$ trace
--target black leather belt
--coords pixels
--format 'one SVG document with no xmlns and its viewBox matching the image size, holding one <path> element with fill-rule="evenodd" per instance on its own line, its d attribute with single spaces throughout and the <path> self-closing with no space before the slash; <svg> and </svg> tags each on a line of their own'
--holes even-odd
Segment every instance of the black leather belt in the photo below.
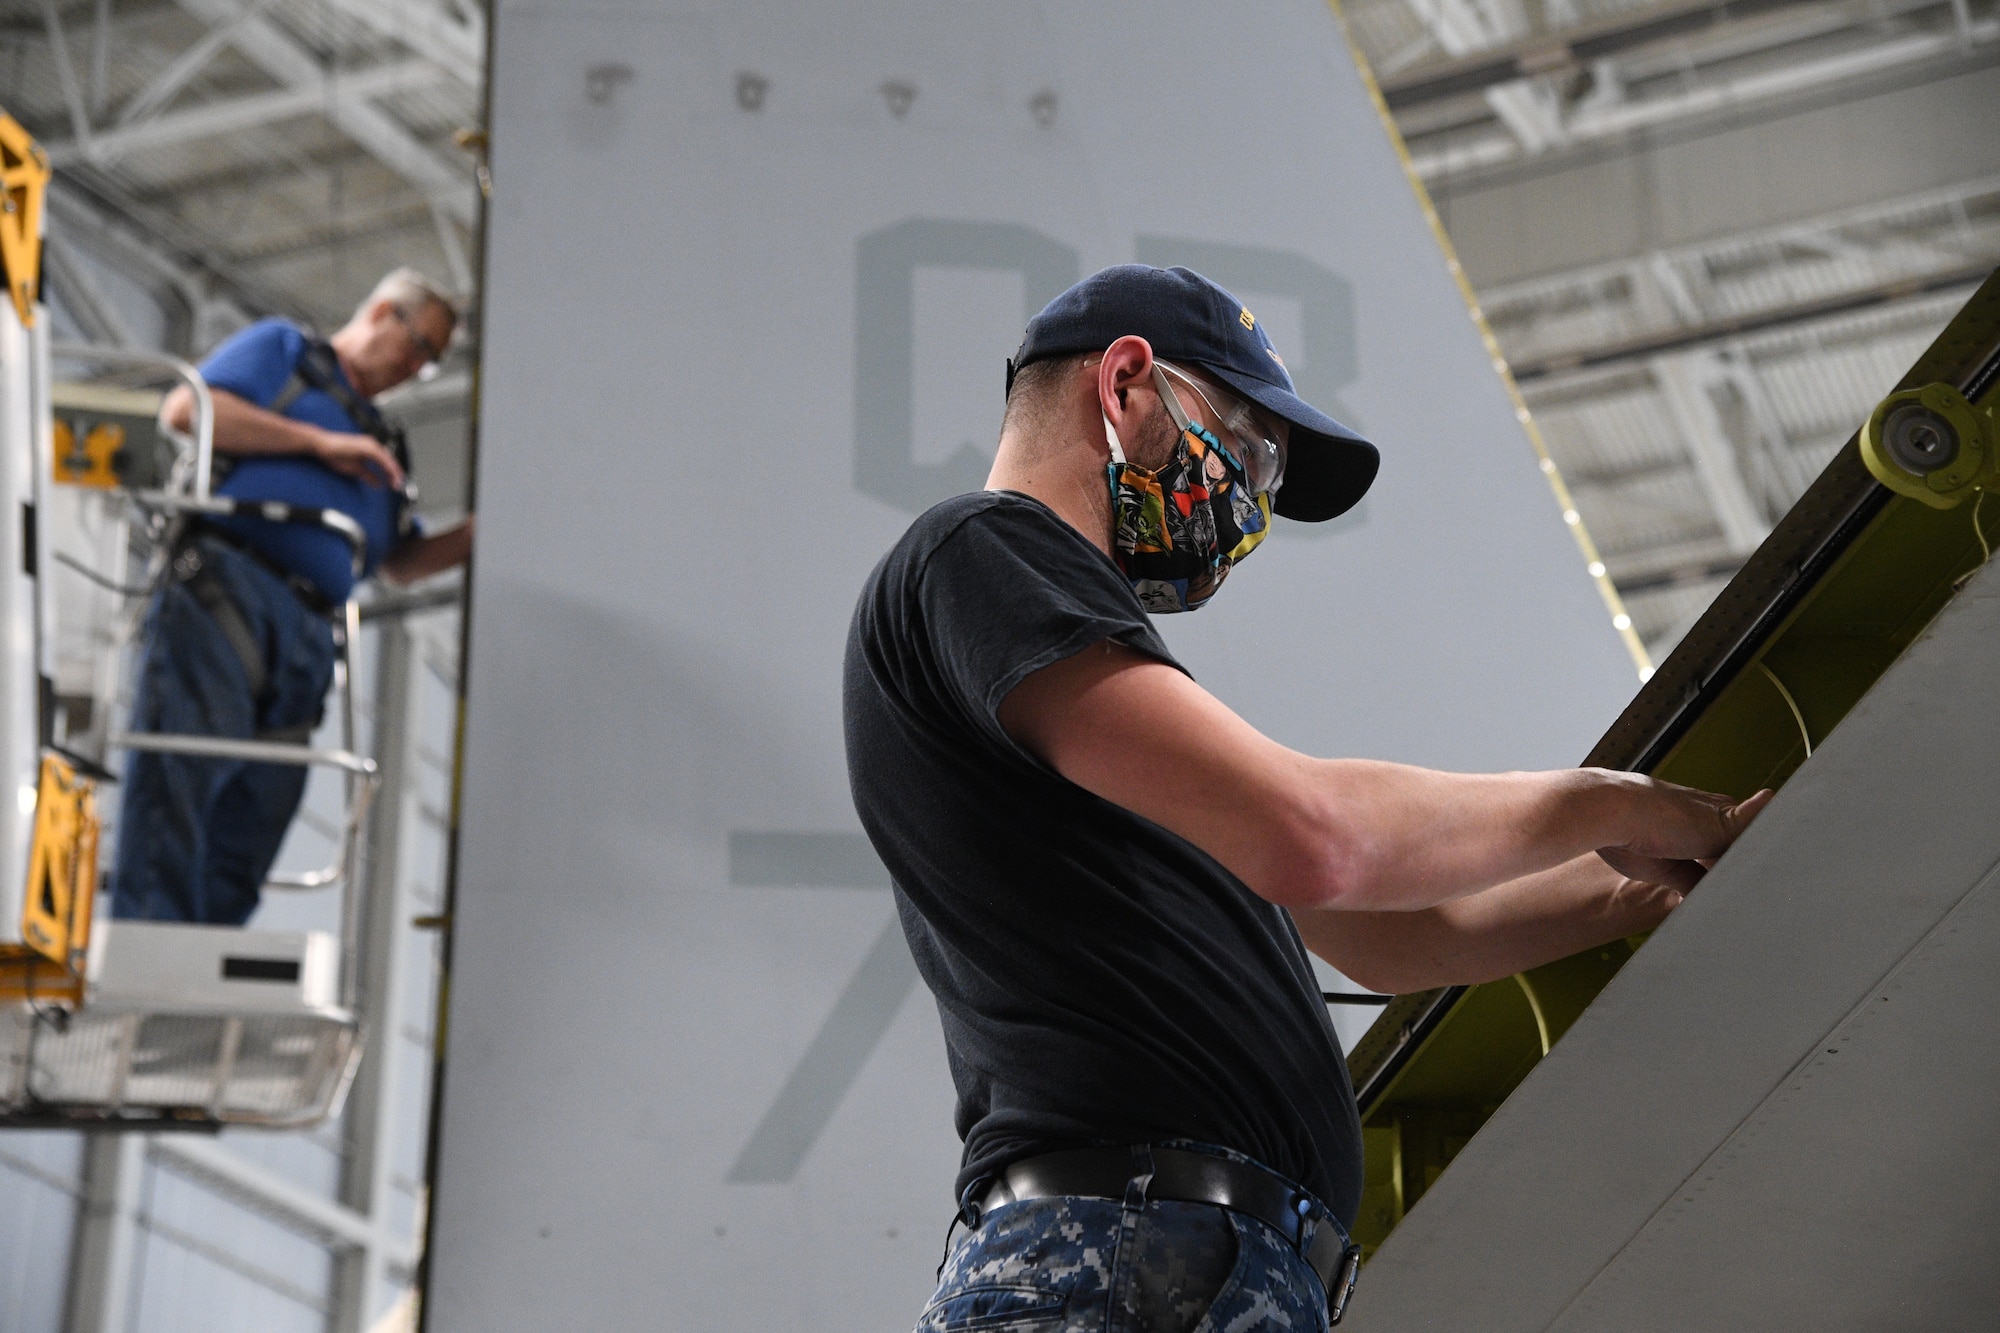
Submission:
<svg viewBox="0 0 2000 1333">
<path fill-rule="evenodd" d="M 341 608 L 308 579 L 287 569 L 265 553 L 231 532 L 209 523 L 196 522 L 189 525 L 188 538 L 212 541 L 230 548 L 249 559 L 280 580 L 296 598 L 318 617 L 331 620 Z"/>
<path fill-rule="evenodd" d="M 1359 1273 L 1360 1252 L 1337 1222 L 1312 1195 L 1277 1174 L 1258 1167 L 1188 1150 L 1151 1147 L 1152 1174 L 1144 1195 L 1149 1200 L 1209 1203 L 1237 1210 L 1268 1224 L 1294 1246 L 1319 1277 L 1328 1297 L 1330 1323 L 1340 1322 Z M 1124 1199 L 1129 1182 L 1143 1171 L 1144 1152 L 1129 1147 L 1068 1149 L 1011 1162 L 994 1179 L 981 1202 L 981 1213 L 1021 1200 L 1062 1196 Z"/>
</svg>

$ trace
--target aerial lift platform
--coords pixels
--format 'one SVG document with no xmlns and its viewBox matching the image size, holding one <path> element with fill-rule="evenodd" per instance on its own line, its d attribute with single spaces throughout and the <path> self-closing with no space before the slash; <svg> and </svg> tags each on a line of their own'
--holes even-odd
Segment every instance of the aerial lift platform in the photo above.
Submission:
<svg viewBox="0 0 2000 1333">
<path fill-rule="evenodd" d="M 352 688 L 357 606 L 347 603 L 336 675 L 344 742 L 338 747 L 127 731 L 131 647 L 187 520 L 249 512 L 269 521 L 316 525 L 341 535 L 359 560 L 365 537 L 348 515 L 300 506 L 236 501 L 210 494 L 212 403 L 194 367 L 158 353 L 52 342 L 39 279 L 47 159 L 18 124 L 0 112 L 0 439 L 0 612 L 0 1127 L 216 1130 L 227 1124 L 299 1128 L 335 1115 L 360 1057 L 360 1024 L 354 1011 L 359 899 L 354 869 L 362 822 L 378 777 L 373 761 L 355 754 Z M 98 912 L 100 801 L 122 753 L 138 750 L 328 768 L 341 774 L 346 809 L 331 865 L 267 881 L 268 888 L 340 890 L 341 934 L 106 919 Z M 157 418 L 163 381 L 185 383 L 195 398 L 193 433 L 179 437 Z M 128 383 L 54 384 L 57 359 Z"/>
<path fill-rule="evenodd" d="M 1775 786 L 1777 799 L 1660 930 L 1493 983 L 1396 997 L 1349 1055 L 1363 1119 L 1368 1175 L 1356 1232 L 1369 1257 L 1345 1324 L 1363 1330 L 2000 1328 L 2000 1164 L 1992 1152 L 2000 1117 L 2000 573 L 1990 558 L 2000 525 L 2000 328 L 2000 273 L 1991 276 L 1775 529 L 1584 761 L 1741 796 Z"/>
</svg>

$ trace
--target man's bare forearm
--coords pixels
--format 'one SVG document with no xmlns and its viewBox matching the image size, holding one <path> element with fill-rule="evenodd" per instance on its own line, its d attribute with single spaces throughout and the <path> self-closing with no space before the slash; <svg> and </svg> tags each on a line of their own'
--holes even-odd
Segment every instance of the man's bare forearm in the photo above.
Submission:
<svg viewBox="0 0 2000 1333">
<path fill-rule="evenodd" d="M 1014 740 L 1077 785 L 1171 830 L 1211 855 L 1258 895 L 1287 908 L 1418 912 L 1598 852 L 1621 874 L 1659 881 L 1721 854 L 1762 804 L 1678 787 L 1635 774 L 1589 769 L 1480 775 L 1444 772 L 1370 760 L 1312 758 L 1270 740 L 1173 667 L 1108 641 L 1035 672 L 1002 701 L 998 719 Z"/>
<path fill-rule="evenodd" d="M 1625 874 L 1659 880 L 1690 866 L 1691 858 L 1719 856 L 1761 802 L 1744 809 L 1725 798 L 1658 783 L 1639 775 L 1592 769 L 1490 774 L 1457 774 L 1368 760 L 1309 761 L 1286 809 L 1294 825 L 1271 849 L 1291 863 L 1266 873 L 1294 876 L 1295 889 L 1267 895 L 1289 907 L 1420 911 L 1600 852 Z"/>
<path fill-rule="evenodd" d="M 397 546 L 381 564 L 381 574 L 390 582 L 400 584 L 413 583 L 464 563 L 470 556 L 475 522 L 469 517 L 455 526 L 438 533 L 411 539 Z"/>
<path fill-rule="evenodd" d="M 1654 929 L 1683 898 L 1678 888 L 1629 879 L 1610 868 L 1598 855 L 1588 855 L 1422 911 L 1344 911 L 1292 909 L 1306 946 L 1358 983 L 1381 992 L 1398 993 L 1498 979 L 1620 938 Z"/>
<path fill-rule="evenodd" d="M 225 390 L 211 389 L 214 446 L 217 451 L 232 455 L 316 454 L 325 431 L 318 427 L 271 412 Z M 184 432 L 192 429 L 193 408 L 192 395 L 186 387 L 177 387 L 163 400 L 162 415 L 169 425 Z"/>
</svg>

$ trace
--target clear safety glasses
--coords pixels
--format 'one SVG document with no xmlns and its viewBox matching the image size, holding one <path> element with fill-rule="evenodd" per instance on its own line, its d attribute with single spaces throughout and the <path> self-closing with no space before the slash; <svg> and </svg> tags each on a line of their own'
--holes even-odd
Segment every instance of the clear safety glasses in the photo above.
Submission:
<svg viewBox="0 0 2000 1333">
<path fill-rule="evenodd" d="M 420 331 L 412 315 L 398 306 L 391 305 L 390 309 L 394 317 L 400 324 L 413 347 L 423 354 L 425 368 L 434 367 L 443 360 L 444 349 L 439 347 Z"/>
<path fill-rule="evenodd" d="M 1155 366 L 1192 389 L 1222 425 L 1225 446 L 1241 465 L 1251 491 L 1275 495 L 1281 486 L 1287 459 L 1286 446 L 1275 432 L 1267 429 L 1248 405 L 1231 393 L 1214 386 L 1206 386 L 1173 364 L 1156 359 Z M 1163 393 L 1179 426 L 1188 424 L 1178 420 L 1183 408 L 1171 391 Z"/>
</svg>

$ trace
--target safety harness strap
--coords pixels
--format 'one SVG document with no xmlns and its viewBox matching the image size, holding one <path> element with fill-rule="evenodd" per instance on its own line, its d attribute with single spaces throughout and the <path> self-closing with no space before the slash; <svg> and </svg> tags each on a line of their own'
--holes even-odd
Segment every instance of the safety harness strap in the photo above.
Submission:
<svg viewBox="0 0 2000 1333">
<path fill-rule="evenodd" d="M 242 664 L 252 698 L 262 703 L 269 680 L 262 647 L 241 610 L 210 568 L 197 547 L 189 544 L 176 555 L 173 565 L 175 577 L 208 613 Z"/>
<path fill-rule="evenodd" d="M 268 409 L 281 415 L 308 389 L 316 389 L 333 399 L 358 426 L 389 450 L 407 474 L 411 469 L 406 433 L 400 426 L 390 420 L 371 402 L 356 393 L 340 370 L 337 355 L 329 342 L 307 333 L 306 345 L 285 385 Z"/>
<path fill-rule="evenodd" d="M 404 474 L 403 502 L 397 509 L 398 536 L 409 537 L 413 527 L 412 507 L 416 493 L 411 480 L 414 470 L 404 427 L 388 419 L 374 404 L 356 393 L 339 368 L 337 355 L 329 342 L 306 332 L 306 344 L 290 376 L 267 410 L 282 415 L 307 389 L 316 389 L 333 399 L 359 427 L 389 450 Z"/>
</svg>

